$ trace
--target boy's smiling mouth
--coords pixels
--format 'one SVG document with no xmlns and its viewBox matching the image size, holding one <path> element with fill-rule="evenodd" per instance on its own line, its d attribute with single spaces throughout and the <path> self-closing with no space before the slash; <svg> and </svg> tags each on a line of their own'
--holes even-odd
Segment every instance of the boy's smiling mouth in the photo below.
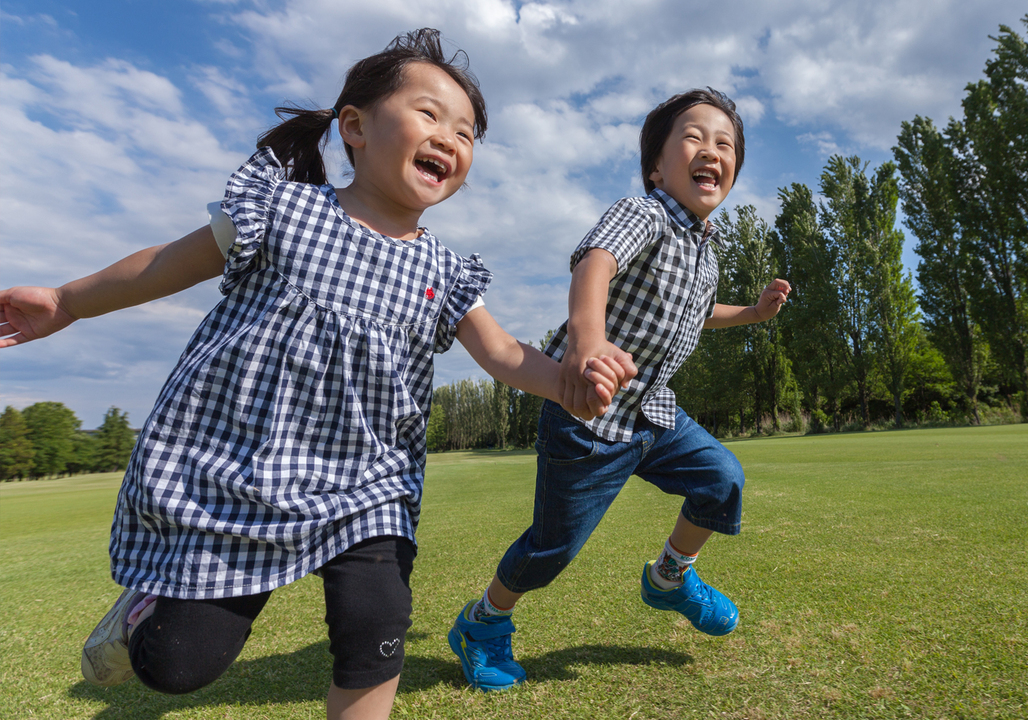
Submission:
<svg viewBox="0 0 1028 720">
<path fill-rule="evenodd" d="M 719 175 L 716 171 L 709 169 L 702 169 L 694 172 L 692 176 L 693 180 L 702 188 L 708 190 L 715 190 L 719 183 Z"/>
<path fill-rule="evenodd" d="M 443 162 L 435 158 L 427 157 L 415 158 L 415 163 L 420 173 L 435 182 L 440 182 L 446 178 L 450 173 L 450 168 Z"/>
</svg>

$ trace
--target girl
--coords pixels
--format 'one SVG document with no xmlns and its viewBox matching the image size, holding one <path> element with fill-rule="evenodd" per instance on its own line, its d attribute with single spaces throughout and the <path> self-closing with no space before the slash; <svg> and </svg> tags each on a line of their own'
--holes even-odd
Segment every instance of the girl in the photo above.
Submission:
<svg viewBox="0 0 1028 720">
<path fill-rule="evenodd" d="M 223 299 L 198 328 L 163 389 L 140 435 L 119 495 L 110 544 L 113 578 L 126 589 L 86 642 L 81 665 L 87 680 L 110 686 L 136 675 L 152 689 L 175 693 L 191 692 L 220 676 L 237 656 L 272 590 L 317 570 L 323 580 L 334 677 L 327 699 L 328 718 L 387 717 L 394 701 L 411 609 L 409 584 L 425 462 L 425 428 L 431 401 L 432 357 L 458 339 L 489 374 L 515 387 L 559 401 L 557 364 L 502 331 L 478 300 L 492 279 L 477 257 L 459 257 L 418 224 L 422 212 L 462 187 L 472 160 L 473 142 L 486 131 L 485 104 L 472 74 L 443 56 L 436 30 L 423 30 L 399 37 L 382 52 L 357 63 L 348 73 L 343 91 L 331 110 L 278 109 L 290 118 L 259 138 L 260 149 L 230 178 L 221 209 L 232 221 L 227 233 L 207 227 L 169 245 L 144 250 L 90 277 L 54 289 L 14 288 L 0 295 L 0 347 L 52 334 L 73 321 L 169 294 L 222 272 Z M 632 371 L 629 357 L 592 363 L 593 392 L 568 401 L 569 409 L 589 418 L 601 412 Z M 339 191 L 327 184 L 320 146 L 335 118 L 353 169 L 353 183 Z"/>
</svg>

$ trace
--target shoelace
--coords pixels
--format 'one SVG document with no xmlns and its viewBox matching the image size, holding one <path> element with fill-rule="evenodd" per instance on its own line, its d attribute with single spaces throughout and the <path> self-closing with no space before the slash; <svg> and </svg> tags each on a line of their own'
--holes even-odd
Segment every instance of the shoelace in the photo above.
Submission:
<svg viewBox="0 0 1028 720">
<path fill-rule="evenodd" d="M 498 658 L 505 661 L 509 660 L 513 660 L 512 651 L 510 645 L 506 642 L 504 637 L 498 637 L 480 641 L 487 647 L 487 651 L 490 658 Z"/>
</svg>

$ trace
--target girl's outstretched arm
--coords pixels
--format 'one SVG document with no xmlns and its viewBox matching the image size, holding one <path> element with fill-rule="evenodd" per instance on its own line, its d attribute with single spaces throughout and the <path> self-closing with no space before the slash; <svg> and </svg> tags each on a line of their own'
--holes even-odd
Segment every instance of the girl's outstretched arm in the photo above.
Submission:
<svg viewBox="0 0 1028 720">
<path fill-rule="evenodd" d="M 170 295 L 218 275 L 223 271 L 225 261 L 218 247 L 211 226 L 207 225 L 174 242 L 141 250 L 96 273 L 56 288 L 34 287 L 15 287 L 0 291 L 0 348 L 24 343 L 47 336 L 68 326 L 77 319 L 96 316 Z"/>
<path fill-rule="evenodd" d="M 457 338 L 480 366 L 494 378 L 523 391 L 562 403 L 564 399 L 559 384 L 560 365 L 535 348 L 520 342 L 503 330 L 483 306 L 469 312 L 457 325 Z M 574 406 L 565 409 L 586 420 L 604 413 L 621 383 L 635 375 L 636 369 L 629 354 L 619 350 L 611 358 L 591 360 L 585 375 L 593 385 L 589 393 Z"/>
</svg>

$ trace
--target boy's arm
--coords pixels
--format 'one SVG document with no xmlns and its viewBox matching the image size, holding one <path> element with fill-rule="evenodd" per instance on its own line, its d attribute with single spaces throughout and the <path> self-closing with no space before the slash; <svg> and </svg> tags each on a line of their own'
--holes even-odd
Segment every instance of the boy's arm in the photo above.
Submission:
<svg viewBox="0 0 1028 720">
<path fill-rule="evenodd" d="M 588 359 L 604 356 L 614 357 L 623 352 L 615 345 L 609 342 L 606 335 L 606 318 L 609 283 L 617 272 L 617 262 L 613 254 L 600 248 L 592 248 L 586 252 L 574 267 L 569 295 L 569 317 L 567 327 L 568 342 L 566 351 L 560 361 L 558 389 L 563 407 L 576 407 L 580 405 L 589 391 L 590 384 L 585 375 Z M 635 374 L 634 364 L 630 374 L 620 380 L 619 385 L 624 386 Z"/>
<path fill-rule="evenodd" d="M 92 275 L 70 282 L 58 288 L 30 287 L 16 287 L 0 291 L 0 347 L 12 346 L 45 337 L 66 327 L 77 319 L 96 316 L 173 294 L 221 274 L 225 262 L 210 226 L 207 225 L 174 242 L 141 250 Z"/>
<path fill-rule="evenodd" d="M 786 302 L 788 295 L 791 291 L 791 287 L 787 280 L 775 279 L 764 288 L 756 305 L 750 306 L 734 306 L 715 304 L 713 314 L 704 321 L 703 329 L 723 328 L 766 321 L 777 315 L 782 305 Z"/>
<path fill-rule="evenodd" d="M 605 412 L 618 386 L 628 373 L 635 374 L 630 355 L 619 350 L 607 358 L 593 359 L 586 375 L 591 391 L 583 393 L 580 405 L 564 405 L 562 395 L 558 390 L 560 365 L 535 348 L 520 342 L 504 331 L 484 307 L 479 307 L 467 313 L 457 326 L 457 338 L 481 367 L 494 378 L 523 391 L 561 403 L 569 411 L 587 421 Z"/>
</svg>

